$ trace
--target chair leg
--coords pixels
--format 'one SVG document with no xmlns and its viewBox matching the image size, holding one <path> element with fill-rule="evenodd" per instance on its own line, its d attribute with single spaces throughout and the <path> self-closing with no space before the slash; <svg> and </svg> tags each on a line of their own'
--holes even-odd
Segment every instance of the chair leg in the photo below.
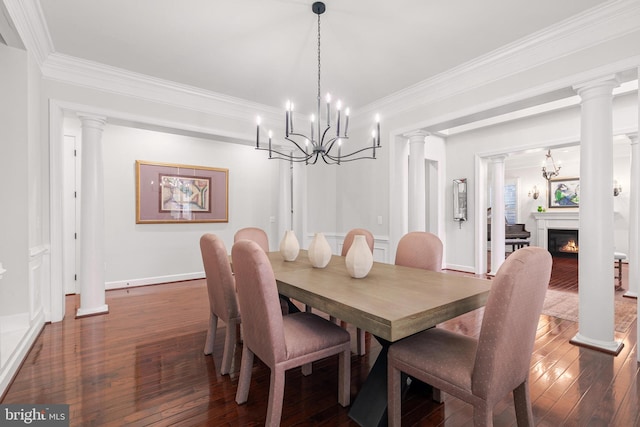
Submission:
<svg viewBox="0 0 640 427">
<path fill-rule="evenodd" d="M 273 367 L 271 371 L 270 388 L 269 392 L 267 416 L 265 426 L 272 427 L 277 427 L 280 425 L 282 410 L 285 381 L 285 371 L 278 367 Z"/>
<path fill-rule="evenodd" d="M 392 366 L 392 364 L 388 361 L 387 395 L 388 393 L 388 423 L 389 427 L 401 427 L 401 371 Z"/>
<path fill-rule="evenodd" d="M 217 330 L 218 317 L 212 313 L 210 313 L 209 325 L 206 338 L 204 349 L 204 354 L 209 355 L 213 353 L 213 346 L 214 348 L 216 330 Z"/>
<path fill-rule="evenodd" d="M 339 354 L 339 359 L 338 398 L 339 403 L 344 407 L 348 406 L 350 403 L 350 389 L 351 367 L 351 353 L 350 348 Z"/>
<path fill-rule="evenodd" d="M 303 376 L 307 376 L 311 374 L 312 372 L 312 363 L 303 364 L 301 368 Z"/>
<path fill-rule="evenodd" d="M 528 380 L 525 381 L 513 390 L 514 402 L 517 424 L 519 426 L 534 426 L 534 422 L 528 384 Z"/>
<path fill-rule="evenodd" d="M 443 403 L 444 401 L 443 399 L 442 392 L 440 389 L 433 387 L 432 390 L 432 400 L 438 403 Z"/>
<path fill-rule="evenodd" d="M 235 347 L 235 343 L 237 335 L 237 319 L 229 320 L 229 322 L 227 325 L 225 336 L 225 341 L 222 360 L 220 373 L 223 375 L 229 374 L 231 367 L 231 363 L 234 355 Z"/>
<path fill-rule="evenodd" d="M 365 341 L 365 335 L 366 331 L 359 328 L 357 328 L 357 354 L 361 356 L 365 355 L 366 354 Z"/>
<path fill-rule="evenodd" d="M 485 405 L 481 406 L 474 406 L 473 414 L 474 424 L 475 427 L 493 427 L 493 412 L 491 408 L 489 408 Z"/>
<path fill-rule="evenodd" d="M 241 404 L 246 403 L 248 396 L 249 388 L 251 380 L 253 361 L 254 355 L 252 351 L 245 345 L 243 348 L 241 366 L 236 396 L 236 403 Z"/>
</svg>

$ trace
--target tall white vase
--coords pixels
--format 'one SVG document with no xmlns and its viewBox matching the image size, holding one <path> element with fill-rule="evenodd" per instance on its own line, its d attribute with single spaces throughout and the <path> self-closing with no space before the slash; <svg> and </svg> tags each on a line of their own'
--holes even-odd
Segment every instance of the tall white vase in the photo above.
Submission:
<svg viewBox="0 0 640 427">
<path fill-rule="evenodd" d="M 330 260 L 332 255 L 331 248 L 323 233 L 316 233 L 308 249 L 308 256 L 311 263 L 313 267 L 318 268 L 324 268 L 328 264 Z"/>
<path fill-rule="evenodd" d="M 297 239 L 293 230 L 286 230 L 284 236 L 280 243 L 279 250 L 285 261 L 295 261 L 299 253 L 300 248 L 299 243 Z"/>
<path fill-rule="evenodd" d="M 373 264 L 373 255 L 371 251 L 364 235 L 355 235 L 353 242 L 347 253 L 345 261 L 347 270 L 352 278 L 362 278 L 367 276 L 371 269 Z"/>
</svg>

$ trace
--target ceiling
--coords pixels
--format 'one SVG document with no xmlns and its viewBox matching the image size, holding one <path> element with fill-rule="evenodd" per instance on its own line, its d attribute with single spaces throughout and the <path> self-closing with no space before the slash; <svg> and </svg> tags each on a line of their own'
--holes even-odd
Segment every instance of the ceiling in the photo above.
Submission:
<svg viewBox="0 0 640 427">
<path fill-rule="evenodd" d="M 134 0 L 39 0 L 55 52 L 275 107 L 283 107 L 288 99 L 294 101 L 299 112 L 315 109 L 317 70 L 317 17 L 311 10 L 311 0 Z M 450 0 L 446 1 L 408 0 L 397 1 L 367 0 L 327 0 L 327 10 L 321 17 L 322 39 L 322 92 L 329 91 L 346 106 L 358 108 L 473 60 L 605 2 L 601 0 Z"/>
</svg>

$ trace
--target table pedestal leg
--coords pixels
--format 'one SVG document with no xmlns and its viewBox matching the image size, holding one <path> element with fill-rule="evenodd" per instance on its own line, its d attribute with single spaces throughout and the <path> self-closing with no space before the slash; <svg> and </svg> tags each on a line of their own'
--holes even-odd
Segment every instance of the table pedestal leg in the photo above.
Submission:
<svg viewBox="0 0 640 427">
<path fill-rule="evenodd" d="M 349 417 L 362 426 L 387 426 L 388 422 L 387 411 L 387 354 L 390 342 L 377 337 L 375 337 L 381 344 L 382 348 L 373 366 L 350 408 Z"/>
</svg>

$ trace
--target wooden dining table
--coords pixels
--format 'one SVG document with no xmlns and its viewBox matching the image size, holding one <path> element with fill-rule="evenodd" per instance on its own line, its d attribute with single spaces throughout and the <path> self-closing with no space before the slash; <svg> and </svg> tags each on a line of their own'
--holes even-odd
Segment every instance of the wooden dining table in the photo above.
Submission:
<svg viewBox="0 0 640 427">
<path fill-rule="evenodd" d="M 349 416 L 361 426 L 386 425 L 387 388 L 387 349 L 392 343 L 465 313 L 481 307 L 486 303 L 491 284 L 489 280 L 463 275 L 451 274 L 376 262 L 367 276 L 359 279 L 352 278 L 347 271 L 344 257 L 333 255 L 326 268 L 313 268 L 305 251 L 301 251 L 296 260 L 291 262 L 284 261 L 279 252 L 269 252 L 269 257 L 280 293 L 371 333 L 381 344 L 382 348 L 367 378 L 351 406 Z"/>
</svg>

